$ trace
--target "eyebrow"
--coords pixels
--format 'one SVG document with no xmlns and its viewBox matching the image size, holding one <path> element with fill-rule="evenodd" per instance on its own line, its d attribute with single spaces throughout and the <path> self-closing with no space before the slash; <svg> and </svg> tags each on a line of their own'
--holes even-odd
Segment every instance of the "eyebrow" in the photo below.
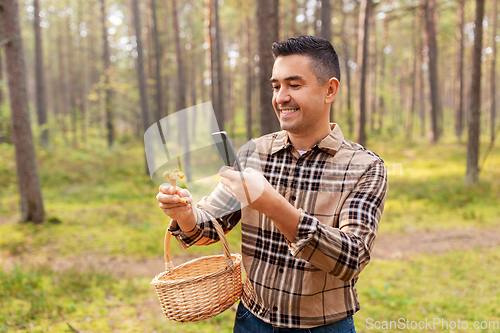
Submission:
<svg viewBox="0 0 500 333">
<path fill-rule="evenodd" d="M 290 76 L 284 79 L 284 81 L 289 81 L 303 79 L 303 76 L 299 75 L 294 75 Z M 272 83 L 276 82 L 279 80 L 275 78 L 271 78 L 270 81 Z"/>
</svg>

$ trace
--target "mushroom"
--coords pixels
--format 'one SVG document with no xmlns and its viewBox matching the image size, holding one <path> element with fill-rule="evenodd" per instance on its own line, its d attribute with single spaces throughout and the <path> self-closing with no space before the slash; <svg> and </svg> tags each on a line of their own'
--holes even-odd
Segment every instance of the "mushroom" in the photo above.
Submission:
<svg viewBox="0 0 500 333">
<path fill-rule="evenodd" d="M 176 180 L 178 179 L 182 179 L 185 177 L 183 173 L 179 170 L 178 169 L 174 169 L 173 171 L 168 170 L 163 173 L 163 177 L 164 179 L 168 179 L 170 184 L 175 187 L 176 185 Z M 179 202 L 185 204 L 189 202 L 181 197 L 179 189 L 176 186 L 176 193 L 180 198 Z"/>
</svg>

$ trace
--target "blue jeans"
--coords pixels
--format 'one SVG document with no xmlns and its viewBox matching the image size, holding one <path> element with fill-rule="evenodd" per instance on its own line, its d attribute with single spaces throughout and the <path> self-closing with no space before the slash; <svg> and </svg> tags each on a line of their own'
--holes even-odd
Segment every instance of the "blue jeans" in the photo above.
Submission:
<svg viewBox="0 0 500 333">
<path fill-rule="evenodd" d="M 254 316 L 249 310 L 245 308 L 240 301 L 237 311 L 233 331 L 233 333 L 283 333 L 287 332 L 300 333 L 356 333 L 352 315 L 338 322 L 308 329 L 296 329 L 275 327 Z"/>
</svg>

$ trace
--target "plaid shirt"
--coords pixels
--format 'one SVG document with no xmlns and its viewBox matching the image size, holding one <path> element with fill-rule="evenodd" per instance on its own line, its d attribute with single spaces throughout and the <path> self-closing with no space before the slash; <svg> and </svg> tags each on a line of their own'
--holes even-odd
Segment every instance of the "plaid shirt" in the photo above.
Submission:
<svg viewBox="0 0 500 333">
<path fill-rule="evenodd" d="M 368 263 L 384 205 L 387 188 L 386 168 L 381 158 L 357 144 L 345 139 L 338 125 L 332 124 L 333 128 L 329 135 L 302 156 L 297 151 L 291 144 L 285 131 L 278 132 L 253 140 L 258 154 L 244 154 L 240 148 L 239 155 L 244 166 L 261 168 L 263 174 L 273 187 L 301 212 L 295 242 L 289 242 L 266 215 L 246 207 L 240 209 L 238 201 L 219 184 L 210 196 L 204 198 L 197 205 L 197 225 L 192 231 L 182 232 L 174 220 L 170 229 L 185 248 L 195 244 L 211 244 L 219 239 L 208 215 L 215 216 L 227 233 L 241 220 L 242 226 L 242 246 L 243 264 L 246 272 L 242 302 L 255 316 L 275 326 L 291 328 L 310 328 L 335 322 L 353 314 L 360 309 L 355 285 L 359 274 Z"/>
</svg>

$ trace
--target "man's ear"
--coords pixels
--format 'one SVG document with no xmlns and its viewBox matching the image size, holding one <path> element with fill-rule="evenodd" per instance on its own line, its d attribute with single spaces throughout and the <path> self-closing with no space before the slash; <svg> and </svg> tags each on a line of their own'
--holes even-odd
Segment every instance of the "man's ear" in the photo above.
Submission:
<svg viewBox="0 0 500 333">
<path fill-rule="evenodd" d="M 325 103 L 332 103 L 334 100 L 338 91 L 340 83 L 339 82 L 337 78 L 333 77 L 328 80 L 328 81 L 325 85 L 327 89 L 327 95 L 326 93 Z"/>
</svg>

